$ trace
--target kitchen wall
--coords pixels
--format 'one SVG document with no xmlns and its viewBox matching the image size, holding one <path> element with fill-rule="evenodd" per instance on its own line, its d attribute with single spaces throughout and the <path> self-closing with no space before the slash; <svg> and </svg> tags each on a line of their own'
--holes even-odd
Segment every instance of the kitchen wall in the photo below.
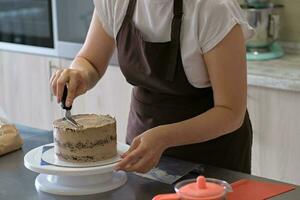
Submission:
<svg viewBox="0 0 300 200">
<path fill-rule="evenodd" d="M 300 13 L 299 8 L 300 10 L 300 0 L 273 0 L 274 3 L 279 3 L 284 5 L 285 6 L 282 14 L 282 19 L 281 36 L 281 40 L 295 42 L 300 42 L 300 25 L 299 21 L 300 17 Z"/>
<path fill-rule="evenodd" d="M 271 2 L 282 4 L 285 6 L 282 13 L 281 28 L 281 36 L 280 40 L 284 41 L 300 43 L 300 26 L 299 22 L 300 16 L 300 10 L 299 12 L 300 6 L 300 0 L 272 0 Z M 238 0 L 239 4 L 240 3 L 244 2 L 244 0 Z"/>
</svg>

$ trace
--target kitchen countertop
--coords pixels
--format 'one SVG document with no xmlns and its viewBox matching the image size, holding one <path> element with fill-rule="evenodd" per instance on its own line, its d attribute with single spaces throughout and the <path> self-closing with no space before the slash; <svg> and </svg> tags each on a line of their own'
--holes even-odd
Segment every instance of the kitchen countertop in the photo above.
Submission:
<svg viewBox="0 0 300 200">
<path fill-rule="evenodd" d="M 48 194 L 41 192 L 37 192 L 34 185 L 34 181 L 37 174 L 25 168 L 23 164 L 23 156 L 29 151 L 34 148 L 44 144 L 51 143 L 53 139 L 51 132 L 34 129 L 22 126 L 18 126 L 24 141 L 23 149 L 0 157 L 0 200 L 41 200 L 39 199 L 48 200 L 64 200 L 68 199 L 81 200 L 97 200 L 112 200 L 116 199 L 129 200 L 151 200 L 153 196 L 159 193 L 166 193 L 173 192 L 173 186 L 171 185 L 165 184 L 141 177 L 134 174 L 128 174 L 128 182 L 119 189 L 101 194 L 85 196 L 67 197 L 69 196 L 57 196 Z M 247 178 L 266 181 L 267 179 L 262 178 L 228 170 L 209 166 L 203 166 L 205 176 L 215 178 L 226 180 L 230 183 L 242 179 Z M 295 190 L 273 198 L 275 200 L 292 200 L 299 199 L 300 195 L 300 187 L 297 186 Z M 268 181 L 276 182 L 277 181 L 269 180 Z"/>
<path fill-rule="evenodd" d="M 283 58 L 267 61 L 248 61 L 248 85 L 255 86 L 271 88 L 291 91 L 300 92 L 300 53 L 288 53 L 282 57 Z"/>
</svg>

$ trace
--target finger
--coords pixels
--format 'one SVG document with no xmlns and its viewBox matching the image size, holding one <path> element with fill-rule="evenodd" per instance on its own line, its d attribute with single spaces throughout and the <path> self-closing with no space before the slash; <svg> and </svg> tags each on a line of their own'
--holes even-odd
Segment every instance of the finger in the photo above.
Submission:
<svg viewBox="0 0 300 200">
<path fill-rule="evenodd" d="M 146 154 L 146 157 L 142 160 L 139 162 L 138 162 L 131 166 L 131 168 L 127 170 L 134 171 L 141 173 L 146 173 L 157 166 L 159 163 L 161 156 L 162 155 L 150 154 Z"/>
<path fill-rule="evenodd" d="M 77 83 L 78 84 L 77 80 L 74 76 L 74 78 L 70 78 L 70 80 L 68 84 L 68 92 L 66 100 L 66 106 L 68 107 L 72 106 L 76 93 L 78 87 Z"/>
<path fill-rule="evenodd" d="M 159 162 L 159 160 L 154 161 L 154 159 L 150 159 L 150 161 L 144 165 L 136 168 L 136 169 L 133 170 L 140 173 L 146 173 L 153 169 L 153 168 L 157 167 L 157 166 Z"/>
<path fill-rule="evenodd" d="M 121 160 L 117 166 L 117 168 L 122 169 L 126 169 L 124 168 L 128 165 L 131 165 L 136 162 L 137 162 L 140 157 L 140 155 L 135 153 L 137 152 L 135 151 L 131 152 L 133 153 L 128 154 L 128 156 L 127 156 L 123 159 Z"/>
<path fill-rule="evenodd" d="M 61 101 L 64 89 L 64 87 L 69 80 L 70 79 L 69 75 L 68 70 L 64 70 L 61 74 L 59 78 L 57 79 L 56 88 L 56 94 L 58 103 L 62 102 Z"/>
<path fill-rule="evenodd" d="M 134 171 L 138 172 L 145 173 L 150 170 L 153 166 L 154 165 L 152 157 L 146 155 L 144 156 L 138 160 L 139 161 L 131 165 L 125 167 L 125 170 L 129 172 L 134 172 Z"/>
<path fill-rule="evenodd" d="M 52 74 L 52 75 L 49 81 L 50 85 L 52 86 L 53 81 L 56 76 L 56 73 Z"/>
<path fill-rule="evenodd" d="M 51 92 L 54 96 L 55 95 L 55 91 L 54 91 L 56 87 L 54 83 L 55 82 L 53 82 L 56 77 L 56 74 L 55 74 L 51 77 L 50 82 L 50 86 Z"/>
<path fill-rule="evenodd" d="M 128 171 L 126 170 L 130 168 L 138 162 L 139 162 L 139 160 L 143 157 L 140 157 L 136 159 L 131 161 L 131 162 L 124 167 L 123 166 L 123 170 Z"/>
<path fill-rule="evenodd" d="M 127 155 L 133 151 L 138 147 L 140 143 L 140 139 L 139 138 L 135 138 L 132 143 L 128 151 L 121 155 L 122 158 L 125 158 Z"/>
<path fill-rule="evenodd" d="M 60 76 L 63 70 L 60 70 L 56 71 L 56 72 L 52 77 L 50 81 L 52 92 L 56 97 L 56 88 L 57 80 Z"/>
<path fill-rule="evenodd" d="M 51 83 L 52 83 L 55 77 L 63 71 L 63 70 L 60 69 L 60 70 L 55 71 L 54 75 L 53 73 L 52 76 L 49 81 Z"/>
<path fill-rule="evenodd" d="M 120 162 L 117 167 L 117 168 L 121 169 L 125 169 L 125 166 L 130 165 L 131 165 L 136 162 L 142 157 L 143 151 L 142 151 L 138 149 L 137 149 L 133 151 L 129 154 L 121 161 Z"/>
</svg>

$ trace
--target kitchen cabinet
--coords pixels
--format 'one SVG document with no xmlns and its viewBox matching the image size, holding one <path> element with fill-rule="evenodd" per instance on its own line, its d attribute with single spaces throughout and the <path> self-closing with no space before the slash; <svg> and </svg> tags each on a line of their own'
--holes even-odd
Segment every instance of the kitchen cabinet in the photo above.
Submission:
<svg viewBox="0 0 300 200">
<path fill-rule="evenodd" d="M 3 76 L 2 78 L 4 71 L 3 73 L 4 69 L 4 68 L 1 61 L 2 59 L 1 60 L 2 56 L 2 52 L 0 51 L 0 109 L 2 109 L 1 106 L 3 99 L 3 94 L 1 94 L 2 91 L 3 93 L 4 89 L 4 83 Z"/>
<path fill-rule="evenodd" d="M 51 96 L 49 88 L 50 64 L 58 62 L 58 59 L 38 56 L 34 55 L 0 51 L 0 85 L 1 92 L 0 101 L 0 105 L 5 111 L 13 122 L 24 124 L 39 128 L 50 129 L 49 123 L 51 120 L 52 109 L 50 109 L 51 105 Z"/>
<path fill-rule="evenodd" d="M 300 184 L 300 175 L 299 171 L 300 167 L 300 161 L 299 157 L 300 153 L 300 147 L 299 143 L 300 139 L 300 124 L 298 118 L 300 111 L 299 103 L 300 101 L 300 92 L 294 92 L 286 90 L 282 90 L 255 86 L 249 86 L 248 93 L 248 105 L 250 116 L 252 121 L 254 136 L 253 146 L 252 173 L 256 175 L 283 181 L 296 184 Z"/>
<path fill-rule="evenodd" d="M 1 93 L 0 100 L 0 105 L 5 111 L 13 122 L 37 128 L 51 130 L 53 120 L 63 117 L 64 112 L 56 102 L 56 98 L 51 94 L 50 89 L 49 80 L 53 73 L 58 69 L 70 66 L 71 60 L 66 59 L 19 53 L 0 51 L 0 89 Z M 72 111 L 73 114 L 86 113 L 108 114 L 115 117 L 117 121 L 118 141 L 125 141 L 125 137 L 130 98 L 131 94 L 131 87 L 126 81 L 121 72 L 119 67 L 109 66 L 104 76 L 94 88 L 75 100 Z"/>
</svg>

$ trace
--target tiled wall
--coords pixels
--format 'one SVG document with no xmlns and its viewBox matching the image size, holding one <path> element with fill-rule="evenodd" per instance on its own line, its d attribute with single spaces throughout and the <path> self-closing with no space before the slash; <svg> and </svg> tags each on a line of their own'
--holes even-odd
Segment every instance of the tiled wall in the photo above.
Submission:
<svg viewBox="0 0 300 200">
<path fill-rule="evenodd" d="M 271 2 L 283 4 L 285 6 L 282 12 L 281 29 L 281 37 L 280 39 L 284 41 L 295 42 L 300 43 L 300 0 L 271 0 Z M 243 0 L 237 0 L 240 2 L 238 3 L 244 2 Z"/>
</svg>

